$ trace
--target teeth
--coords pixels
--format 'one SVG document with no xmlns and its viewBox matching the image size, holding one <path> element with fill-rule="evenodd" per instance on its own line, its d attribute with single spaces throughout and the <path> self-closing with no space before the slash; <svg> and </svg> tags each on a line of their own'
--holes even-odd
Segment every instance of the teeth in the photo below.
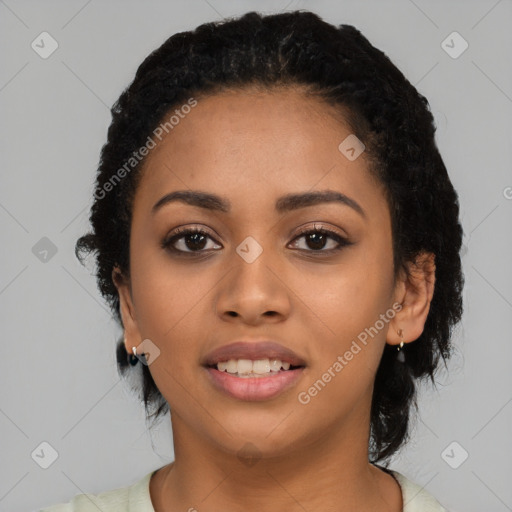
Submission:
<svg viewBox="0 0 512 512">
<path fill-rule="evenodd" d="M 250 360 L 246 359 L 242 359 L 238 360 L 238 369 L 237 373 L 240 374 L 248 374 L 252 372 L 253 364 L 254 363 Z"/>
<path fill-rule="evenodd" d="M 227 372 L 232 373 L 236 373 L 237 371 L 237 361 L 235 360 L 229 360 L 227 363 L 226 370 Z"/>
<path fill-rule="evenodd" d="M 282 363 L 280 360 L 276 359 L 272 359 L 271 361 L 270 359 L 270 369 L 273 371 L 279 371 L 281 367 Z"/>
<path fill-rule="evenodd" d="M 217 365 L 218 370 L 221 371 L 226 371 L 228 366 L 228 361 L 222 361 L 224 362 L 219 362 Z"/>
<path fill-rule="evenodd" d="M 253 362 L 252 369 L 253 373 L 260 374 L 269 373 L 270 371 L 270 366 L 269 361 L 268 359 L 264 359 L 262 360 L 257 360 Z"/>
<path fill-rule="evenodd" d="M 283 362 L 278 359 L 264 359 L 252 361 L 253 360 L 243 359 L 236 360 L 231 358 L 229 361 L 224 361 L 217 363 L 217 369 L 220 371 L 225 371 L 231 374 L 237 374 L 240 376 L 248 376 L 252 374 L 257 375 L 264 375 L 273 372 L 277 372 L 281 370 L 281 368 L 288 371 L 290 367 L 290 362 Z"/>
</svg>

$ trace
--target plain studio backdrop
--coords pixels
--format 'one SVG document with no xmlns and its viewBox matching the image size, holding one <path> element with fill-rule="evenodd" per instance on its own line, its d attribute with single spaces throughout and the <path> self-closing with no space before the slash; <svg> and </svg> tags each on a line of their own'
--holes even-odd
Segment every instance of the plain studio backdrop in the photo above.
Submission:
<svg viewBox="0 0 512 512">
<path fill-rule="evenodd" d="M 460 199 L 462 224 L 464 229 L 465 316 L 453 339 L 457 350 L 447 369 L 440 372 L 437 390 L 427 386 L 419 394 L 420 415 L 413 424 L 412 441 L 390 465 L 424 487 L 454 512 L 512 511 L 512 371 L 512 239 L 512 176 L 511 171 L 512 69 L 510 64 L 512 9 L 511 1 L 401 1 L 194 0 L 164 1 L 1 1 L 0 6 L 0 45 L 1 165 L 0 216 L 2 232 L 0 303 L 2 336 L 0 424 L 1 434 L 0 511 L 25 512 L 69 499 L 82 492 L 94 493 L 126 486 L 173 459 L 170 423 L 168 415 L 151 434 L 146 429 L 143 410 L 117 375 L 114 344 L 120 333 L 96 287 L 91 259 L 86 269 L 74 257 L 74 241 L 87 230 L 96 166 L 110 120 L 109 108 L 133 78 L 136 68 L 149 53 L 175 32 L 193 29 L 199 24 L 255 10 L 267 13 L 299 9 L 310 9 L 332 24 L 354 24 L 376 47 L 384 51 L 417 89 L 428 98 L 436 123 L 438 145 Z"/>
</svg>

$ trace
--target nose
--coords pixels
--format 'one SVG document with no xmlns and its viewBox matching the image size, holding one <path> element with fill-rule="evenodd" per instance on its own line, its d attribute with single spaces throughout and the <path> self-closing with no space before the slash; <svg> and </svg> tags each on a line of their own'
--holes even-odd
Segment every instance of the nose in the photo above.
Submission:
<svg viewBox="0 0 512 512">
<path fill-rule="evenodd" d="M 292 293 L 285 280 L 284 272 L 280 270 L 276 260 L 271 258 L 267 251 L 263 251 L 256 260 L 250 262 L 246 261 L 235 252 L 231 270 L 221 282 L 217 293 L 215 306 L 217 315 L 224 321 L 243 323 L 249 325 L 257 325 L 267 322 L 278 323 L 283 321 L 289 316 L 291 308 L 290 294 Z"/>
</svg>

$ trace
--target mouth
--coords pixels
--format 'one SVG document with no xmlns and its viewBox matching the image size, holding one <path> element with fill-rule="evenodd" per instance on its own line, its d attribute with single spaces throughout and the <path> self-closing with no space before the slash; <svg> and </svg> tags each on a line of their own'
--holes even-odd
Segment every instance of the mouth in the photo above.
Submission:
<svg viewBox="0 0 512 512">
<path fill-rule="evenodd" d="M 248 401 L 259 401 L 271 399 L 279 395 L 296 384 L 300 378 L 306 366 L 306 362 L 292 351 L 274 342 L 266 341 L 253 343 L 241 342 L 236 342 L 222 347 L 209 354 L 203 363 L 211 382 L 216 389 L 236 399 Z"/>
<path fill-rule="evenodd" d="M 291 367 L 287 371 L 282 368 L 277 371 L 271 371 L 263 374 L 247 373 L 229 373 L 226 371 L 221 371 L 214 367 L 206 367 L 210 381 L 217 390 L 235 399 L 246 401 L 260 401 L 269 400 L 282 394 L 297 384 L 303 373 L 305 367 Z"/>
</svg>

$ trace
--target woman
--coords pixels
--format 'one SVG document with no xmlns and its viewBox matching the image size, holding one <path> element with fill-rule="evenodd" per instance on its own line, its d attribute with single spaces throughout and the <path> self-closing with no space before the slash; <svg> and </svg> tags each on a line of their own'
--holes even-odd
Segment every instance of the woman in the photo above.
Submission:
<svg viewBox="0 0 512 512">
<path fill-rule="evenodd" d="M 435 127 L 427 102 L 388 59 L 351 25 L 332 26 L 308 11 L 263 16 L 253 12 L 226 22 L 203 24 L 194 31 L 176 34 L 146 58 L 112 110 L 113 120 L 102 153 L 91 216 L 92 231 L 77 241 L 77 257 L 96 252 L 98 286 L 125 331 L 117 352 L 121 375 L 139 369 L 147 418 L 171 413 L 175 459 L 126 488 L 75 497 L 71 502 L 44 510 L 90 510 L 190 511 L 313 510 L 405 512 L 446 510 L 427 492 L 385 463 L 406 441 L 417 379 L 432 378 L 440 360 L 449 357 L 452 328 L 461 319 L 463 279 L 459 254 L 462 238 L 458 200 L 434 140 Z"/>
</svg>

